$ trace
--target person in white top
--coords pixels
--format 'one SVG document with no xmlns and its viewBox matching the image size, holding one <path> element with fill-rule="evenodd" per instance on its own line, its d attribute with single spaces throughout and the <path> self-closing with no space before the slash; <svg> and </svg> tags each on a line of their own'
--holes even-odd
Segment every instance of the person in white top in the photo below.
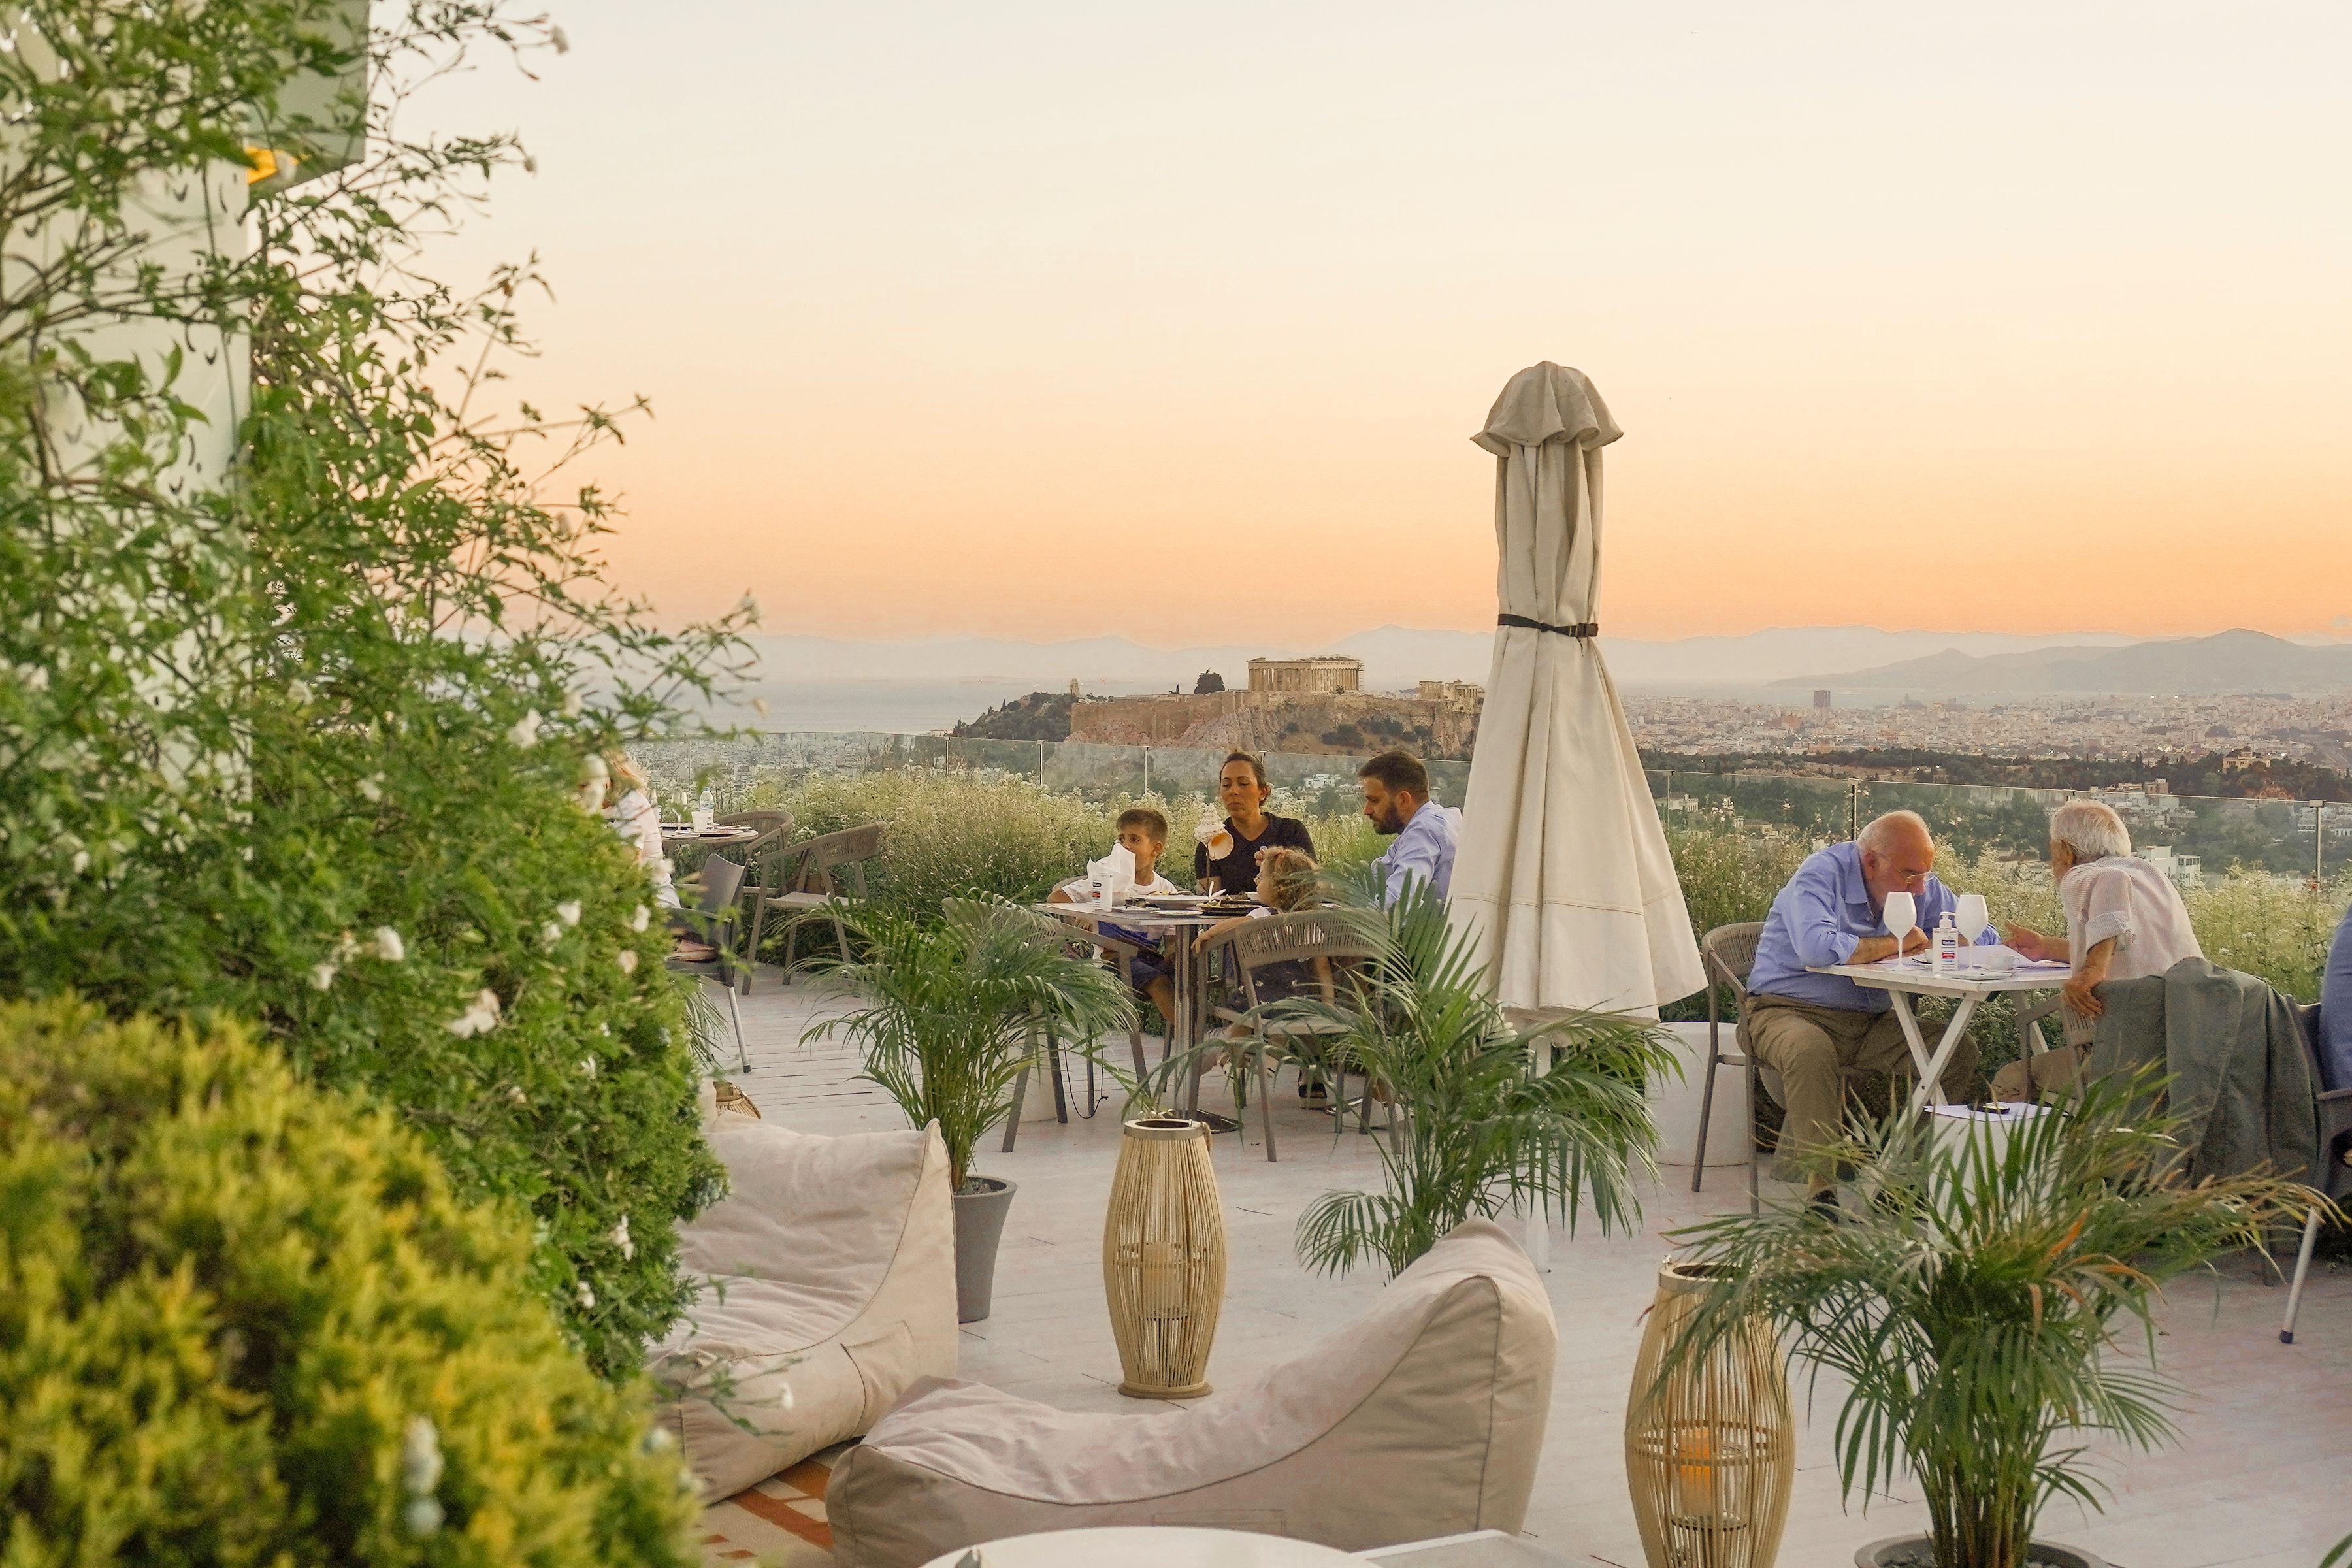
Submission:
<svg viewBox="0 0 2352 1568">
<path fill-rule="evenodd" d="M 665 908 L 678 908 L 681 902 L 673 884 L 672 872 L 662 837 L 660 816 L 645 773 L 625 752 L 614 751 L 605 754 L 604 815 L 609 825 L 633 847 L 652 885 L 656 903 Z"/>
<path fill-rule="evenodd" d="M 2159 975 L 2184 959 L 2204 956 L 2184 904 L 2169 878 L 2151 863 L 2132 856 L 2128 829 L 2117 813 L 2099 802 L 2074 799 L 2052 813 L 2050 858 L 2067 923 L 2067 937 L 2053 938 L 2021 925 L 2009 928 L 2007 944 L 2027 958 L 2069 962 L 2074 971 L 2063 988 L 2066 1043 L 2059 1048 L 2002 1068 L 1991 1080 L 1995 1098 L 2011 1102 L 2029 1102 L 2042 1093 L 2074 1087 L 2090 1043 L 2093 1023 L 2104 1010 L 2096 990 L 2105 982 Z"/>
</svg>

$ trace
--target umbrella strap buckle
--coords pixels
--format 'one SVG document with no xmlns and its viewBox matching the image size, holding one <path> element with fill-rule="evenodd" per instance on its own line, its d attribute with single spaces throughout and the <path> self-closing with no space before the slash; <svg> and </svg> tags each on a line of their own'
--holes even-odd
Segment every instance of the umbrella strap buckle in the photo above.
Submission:
<svg viewBox="0 0 2352 1568">
<path fill-rule="evenodd" d="M 1586 622 L 1570 625 L 1552 625 L 1524 616 L 1504 613 L 1497 617 L 1497 626 L 1517 626 L 1581 639 L 1596 637 L 1599 630 L 1598 622 Z"/>
</svg>

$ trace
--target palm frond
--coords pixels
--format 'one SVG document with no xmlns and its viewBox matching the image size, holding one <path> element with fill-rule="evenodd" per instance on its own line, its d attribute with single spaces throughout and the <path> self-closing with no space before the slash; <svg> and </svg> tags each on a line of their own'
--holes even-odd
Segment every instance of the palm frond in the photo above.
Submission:
<svg viewBox="0 0 2352 1568">
<path fill-rule="evenodd" d="M 1798 1204 L 1721 1215 L 1674 1233 L 1694 1260 L 1720 1271 L 1668 1366 L 1681 1366 L 1757 1317 L 1771 1323 L 1816 1377 L 1825 1371 L 1850 1385 L 1836 1425 L 1835 1446 L 1843 1488 L 1871 1497 L 1907 1466 L 1927 1498 L 1939 1563 L 2018 1564 L 2036 1516 L 2054 1495 L 2097 1506 L 2080 1439 L 2098 1435 L 2146 1451 L 2172 1438 L 2173 1388 L 2153 1370 L 2154 1308 L 2166 1284 L 2294 1224 L 2317 1195 L 2264 1173 L 2189 1183 L 2169 1123 L 2147 1110 L 2154 1079 L 2093 1084 L 2075 1106 L 2029 1120 L 2005 1142 L 1936 1136 L 1927 1121 L 1903 1112 L 1853 1122 L 1833 1157 L 1858 1165 L 1867 1201 L 1833 1224 Z M 2149 1359 L 2145 1368 L 2112 1354 L 2120 1324 L 2133 1324 Z"/>
</svg>

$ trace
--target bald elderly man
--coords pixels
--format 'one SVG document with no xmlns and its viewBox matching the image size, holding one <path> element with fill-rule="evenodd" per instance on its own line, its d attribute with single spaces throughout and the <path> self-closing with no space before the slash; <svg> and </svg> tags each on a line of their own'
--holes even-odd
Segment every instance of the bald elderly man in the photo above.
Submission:
<svg viewBox="0 0 2352 1568">
<path fill-rule="evenodd" d="M 1865 988 L 1846 978 L 1809 973 L 1814 967 L 1874 962 L 1895 955 L 1895 943 L 1882 923 L 1885 895 L 1908 890 L 1916 900 L 1918 927 L 1905 940 L 1905 952 L 1917 952 L 1957 899 L 1932 873 L 1936 847 L 1925 820 L 1907 810 L 1876 817 L 1850 843 L 1832 846 L 1809 856 L 1773 902 L 1759 942 L 1740 1029 L 1744 1047 L 1781 1077 L 1785 1112 L 1781 1149 L 1805 1165 L 1814 1203 L 1834 1209 L 1833 1172 L 1811 1153 L 1838 1138 L 1843 1123 L 1847 1077 L 1863 1071 L 1915 1077 L 1913 1059 L 1885 991 Z M 1961 1100 L 1973 1079 L 1978 1056 L 1972 1040 L 1963 1037 L 1947 1066 L 1942 1083 L 1947 1100 Z"/>
</svg>

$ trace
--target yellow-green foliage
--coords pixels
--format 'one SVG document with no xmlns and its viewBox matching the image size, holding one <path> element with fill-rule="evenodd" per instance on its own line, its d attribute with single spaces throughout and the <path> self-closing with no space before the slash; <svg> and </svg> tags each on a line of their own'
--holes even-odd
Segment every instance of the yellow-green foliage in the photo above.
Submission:
<svg viewBox="0 0 2352 1568">
<path fill-rule="evenodd" d="M 281 1059 L 227 1027 L 199 1036 L 141 1020 L 112 1026 L 85 1004 L 0 1005 L 0 1560 L 14 1568 L 130 1563 L 152 1564 L 686 1564 L 692 1505 L 675 1456 L 652 1451 L 641 1394 L 602 1384 L 570 1349 L 528 1279 L 531 1245 L 509 1210 L 461 1205 L 423 1143 L 379 1112 L 299 1083 Z"/>
</svg>

